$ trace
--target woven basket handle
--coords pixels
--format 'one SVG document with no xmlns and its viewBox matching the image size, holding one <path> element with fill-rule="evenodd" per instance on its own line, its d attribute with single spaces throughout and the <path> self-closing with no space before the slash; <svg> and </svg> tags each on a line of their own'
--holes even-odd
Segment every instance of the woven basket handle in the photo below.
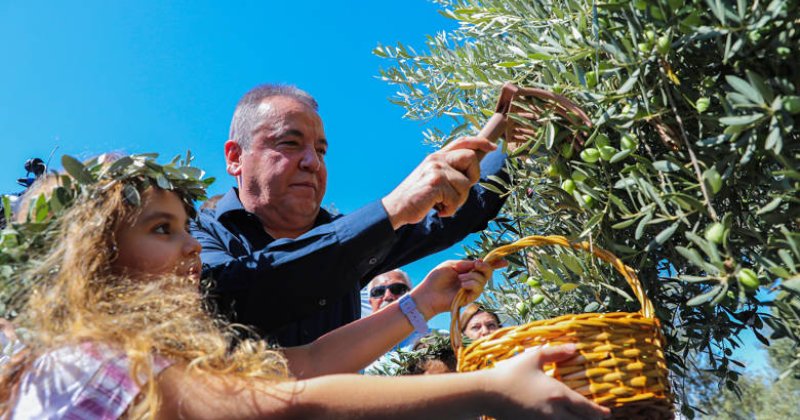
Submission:
<svg viewBox="0 0 800 420">
<path fill-rule="evenodd" d="M 541 236 L 535 235 L 522 238 L 516 242 L 496 248 L 487 254 L 483 260 L 490 265 L 513 253 L 525 248 L 549 245 L 554 245 L 586 251 L 591 253 L 598 258 L 609 263 L 625 278 L 641 306 L 641 312 L 643 316 L 650 319 L 654 318 L 654 311 L 653 304 L 646 295 L 642 286 L 634 270 L 623 263 L 620 259 L 610 252 L 594 246 L 587 242 L 570 242 L 566 237 L 554 235 L 550 236 Z M 465 290 L 461 289 L 456 295 L 451 305 L 451 315 L 450 338 L 454 351 L 458 354 L 462 344 L 461 329 L 459 314 L 460 308 L 467 303 Z"/>
</svg>

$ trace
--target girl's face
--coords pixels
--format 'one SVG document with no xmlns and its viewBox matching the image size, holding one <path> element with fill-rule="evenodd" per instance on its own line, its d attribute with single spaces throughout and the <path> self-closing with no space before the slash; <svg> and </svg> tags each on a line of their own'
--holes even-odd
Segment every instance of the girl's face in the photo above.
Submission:
<svg viewBox="0 0 800 420">
<path fill-rule="evenodd" d="M 464 334 L 468 337 L 473 340 L 484 337 L 499 329 L 499 325 L 494 316 L 486 312 L 479 312 L 470 318 L 464 331 Z"/>
<path fill-rule="evenodd" d="M 131 224 L 123 223 L 116 232 L 117 252 L 118 256 L 111 264 L 115 272 L 146 276 L 152 275 L 175 274 L 199 279 L 201 272 L 201 264 L 199 256 L 201 245 L 188 233 L 188 218 L 182 202 L 174 192 L 153 188 L 149 188 L 142 196 L 142 205 L 140 213 Z"/>
</svg>

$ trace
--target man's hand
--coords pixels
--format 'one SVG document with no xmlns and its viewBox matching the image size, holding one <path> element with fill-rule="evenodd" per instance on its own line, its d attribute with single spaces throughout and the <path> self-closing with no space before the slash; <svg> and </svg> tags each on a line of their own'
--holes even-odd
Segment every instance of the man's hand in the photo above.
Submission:
<svg viewBox="0 0 800 420">
<path fill-rule="evenodd" d="M 448 311 L 452 302 L 459 290 L 466 289 L 468 301 L 476 299 L 481 293 L 485 284 L 492 274 L 493 269 L 505 264 L 504 261 L 499 262 L 497 267 L 493 267 L 480 260 L 463 260 L 459 261 L 447 261 L 434 268 L 419 285 L 411 293 L 420 312 L 428 319 L 439 313 Z"/>
<path fill-rule="evenodd" d="M 496 145 L 483 138 L 465 137 L 457 140 L 425 158 L 421 164 L 396 188 L 388 195 L 382 199 L 382 203 L 388 214 L 393 229 L 421 221 L 429 211 L 435 207 L 441 217 L 451 217 L 466 200 L 470 189 L 480 179 L 480 167 L 476 151 L 489 152 L 496 149 Z"/>
<path fill-rule="evenodd" d="M 568 360 L 577 354 L 574 344 L 552 347 L 545 347 L 537 351 L 524 353 L 497 364 L 495 368 L 485 371 L 488 377 L 487 384 L 490 391 L 496 392 L 497 405 L 495 410 L 489 414 L 497 418 L 528 418 L 581 419 L 604 418 L 610 414 L 610 410 L 589 400 L 560 382 L 546 375 L 543 371 L 543 366 L 550 363 Z"/>
</svg>

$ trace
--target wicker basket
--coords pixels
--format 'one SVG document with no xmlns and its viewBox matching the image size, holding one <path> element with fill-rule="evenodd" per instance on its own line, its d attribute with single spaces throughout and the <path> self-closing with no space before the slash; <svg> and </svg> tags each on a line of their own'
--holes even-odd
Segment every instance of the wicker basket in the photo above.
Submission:
<svg viewBox="0 0 800 420">
<path fill-rule="evenodd" d="M 634 271 L 610 252 L 594 247 L 587 242 L 571 243 L 563 236 L 531 236 L 493 250 L 483 260 L 490 264 L 523 248 L 550 245 L 569 247 L 586 251 L 609 263 L 624 276 L 642 306 L 638 313 L 588 313 L 532 322 L 525 325 L 503 328 L 462 348 L 458 311 L 465 304 L 463 291 L 456 295 L 451 310 L 451 341 L 458 357 L 458 368 L 460 372 L 489 368 L 496 362 L 513 356 L 531 347 L 575 343 L 581 356 L 565 362 L 547 366 L 545 371 L 571 388 L 599 404 L 612 408 L 612 415 L 617 418 L 640 418 L 653 419 L 674 418 L 672 399 L 669 388 L 668 373 L 662 349 L 664 341 L 651 301 L 647 297 Z"/>
</svg>

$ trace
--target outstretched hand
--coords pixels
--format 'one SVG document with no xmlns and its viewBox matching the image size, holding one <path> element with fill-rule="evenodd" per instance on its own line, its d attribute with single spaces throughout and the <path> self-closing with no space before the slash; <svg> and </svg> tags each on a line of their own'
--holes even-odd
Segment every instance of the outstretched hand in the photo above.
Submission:
<svg viewBox="0 0 800 420">
<path fill-rule="evenodd" d="M 464 289 L 469 302 L 480 296 L 486 283 L 491 276 L 494 269 L 505 265 L 504 262 L 497 263 L 494 267 L 480 260 L 451 260 L 440 264 L 430 272 L 419 286 L 412 290 L 411 294 L 421 313 L 428 319 L 439 313 L 448 311 L 452 302 L 459 290 Z"/>
<path fill-rule="evenodd" d="M 605 418 L 610 414 L 610 410 L 591 401 L 557 380 L 546 375 L 542 369 L 546 364 L 565 361 L 577 355 L 574 344 L 552 347 L 545 347 L 537 351 L 527 352 L 497 364 L 495 368 L 484 371 L 489 378 L 489 388 L 496 391 L 498 402 L 494 412 L 488 414 L 498 418 L 521 418 L 540 417 L 558 419 L 596 419 Z"/>
<path fill-rule="evenodd" d="M 480 179 L 480 166 L 477 152 L 488 153 L 498 147 L 484 138 L 470 137 L 463 137 L 449 144 L 438 151 L 427 156 L 419 166 L 387 196 L 382 199 L 382 203 L 388 214 L 392 227 L 396 229 L 404 225 L 416 223 L 422 220 L 431 209 L 436 208 L 440 217 L 451 217 L 466 200 L 470 189 Z"/>
</svg>

